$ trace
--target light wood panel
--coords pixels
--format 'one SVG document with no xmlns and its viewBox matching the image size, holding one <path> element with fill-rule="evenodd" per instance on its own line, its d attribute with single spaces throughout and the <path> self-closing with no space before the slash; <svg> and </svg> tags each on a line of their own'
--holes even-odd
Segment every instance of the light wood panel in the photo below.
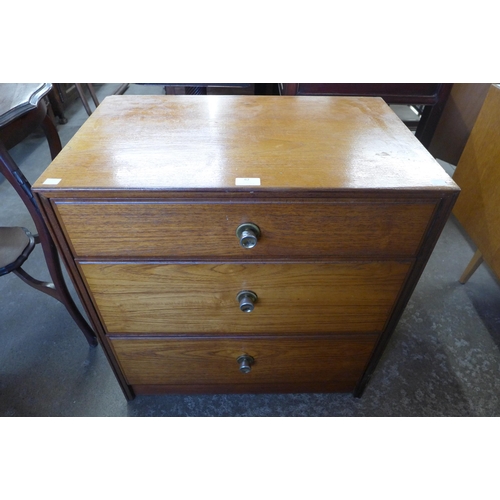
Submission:
<svg viewBox="0 0 500 500">
<path fill-rule="evenodd" d="M 492 85 L 488 93 L 470 136 L 454 175 L 454 179 L 462 190 L 453 212 L 459 221 L 477 246 L 484 259 L 499 277 L 500 275 L 500 124 L 500 86 Z"/>
<path fill-rule="evenodd" d="M 80 257 L 179 258 L 241 258 L 284 257 L 347 256 L 351 258 L 357 256 L 414 257 L 417 251 L 436 205 L 432 202 L 389 202 L 348 200 L 336 203 L 328 202 L 310 203 L 305 200 L 300 203 L 295 202 L 255 203 L 233 201 L 224 203 L 74 203 L 58 202 L 56 206 L 75 254 Z M 262 237 L 253 249 L 242 248 L 236 235 L 236 228 L 244 222 L 252 222 L 261 228 Z"/>
<path fill-rule="evenodd" d="M 356 336 L 352 338 L 346 338 L 311 340 L 281 339 L 272 338 L 264 339 L 177 339 L 173 338 L 140 340 L 111 339 L 111 344 L 129 384 L 167 384 L 180 387 L 180 391 L 185 392 L 189 385 L 200 388 L 209 385 L 245 385 L 248 391 L 253 386 L 265 391 L 265 385 L 322 383 L 326 386 L 336 383 L 342 382 L 346 390 L 352 390 L 363 371 L 376 341 L 376 336 Z M 255 360 L 250 373 L 242 374 L 236 360 L 241 354 L 250 354 Z"/>
<path fill-rule="evenodd" d="M 370 263 L 316 264 L 204 264 L 200 265 L 178 264 L 84 264 L 80 267 L 108 331 L 112 333 L 244 333 L 249 334 L 292 333 L 370 332 L 382 331 L 410 267 L 410 263 L 374 262 Z M 258 301 L 253 312 L 245 313 L 240 311 L 236 296 L 241 290 L 251 290 L 257 294 Z"/>
</svg>

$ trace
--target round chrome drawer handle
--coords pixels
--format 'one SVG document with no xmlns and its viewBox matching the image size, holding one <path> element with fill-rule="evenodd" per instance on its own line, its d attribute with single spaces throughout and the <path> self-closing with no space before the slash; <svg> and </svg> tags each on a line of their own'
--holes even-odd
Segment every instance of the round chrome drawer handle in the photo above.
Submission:
<svg viewBox="0 0 500 500">
<path fill-rule="evenodd" d="M 236 234 L 239 240 L 241 246 L 246 249 L 250 249 L 256 246 L 257 242 L 260 237 L 261 233 L 260 228 L 256 225 L 252 223 L 244 223 L 237 227 Z"/>
<path fill-rule="evenodd" d="M 246 354 L 242 355 L 237 358 L 237 362 L 239 365 L 239 369 L 242 373 L 246 374 L 250 372 L 251 371 L 251 367 L 254 363 L 255 361 L 253 357 Z"/>
<path fill-rule="evenodd" d="M 249 313 L 254 310 L 254 305 L 258 299 L 257 295 L 253 292 L 248 290 L 243 290 L 238 293 L 236 298 L 239 303 L 239 307 L 242 312 Z"/>
</svg>

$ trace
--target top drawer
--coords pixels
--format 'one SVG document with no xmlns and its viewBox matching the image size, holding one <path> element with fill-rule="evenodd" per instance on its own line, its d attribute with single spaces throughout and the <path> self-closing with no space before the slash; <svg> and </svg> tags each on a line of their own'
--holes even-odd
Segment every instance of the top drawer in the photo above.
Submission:
<svg viewBox="0 0 500 500">
<path fill-rule="evenodd" d="M 89 202 L 61 200 L 55 202 L 56 212 L 76 257 L 85 258 L 106 257 L 151 258 L 213 259 L 217 257 L 241 259 L 320 257 L 414 257 L 435 210 L 434 201 L 388 202 L 379 201 L 291 202 L 215 202 L 211 203 L 141 202 Z M 236 234 L 237 227 L 244 223 L 253 223 L 260 228 L 261 234 L 257 244 L 251 249 L 243 248 Z"/>
</svg>

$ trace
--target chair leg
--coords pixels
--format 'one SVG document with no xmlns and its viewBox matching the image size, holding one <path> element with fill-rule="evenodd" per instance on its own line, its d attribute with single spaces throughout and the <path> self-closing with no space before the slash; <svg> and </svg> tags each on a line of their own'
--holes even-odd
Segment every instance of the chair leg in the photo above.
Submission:
<svg viewBox="0 0 500 500">
<path fill-rule="evenodd" d="M 41 125 L 43 131 L 47 139 L 51 155 L 52 161 L 57 156 L 62 149 L 62 146 L 59 135 L 56 128 L 48 114 L 46 114 L 44 119 Z"/>
<path fill-rule="evenodd" d="M 97 346 L 97 340 L 94 332 L 78 309 L 70 294 L 63 276 L 58 252 L 53 241 L 47 226 L 43 219 L 39 208 L 35 201 L 32 193 L 30 184 L 16 164 L 0 140 L 0 171 L 18 194 L 27 208 L 35 224 L 46 262 L 57 296 L 52 295 L 64 305 L 79 327 L 82 331 L 90 346 Z"/>
<path fill-rule="evenodd" d="M 16 275 L 23 281 L 30 286 L 41 292 L 45 293 L 58 300 L 58 292 L 56 291 L 53 283 L 41 281 L 34 278 L 21 268 L 11 271 Z"/>
<path fill-rule="evenodd" d="M 459 280 L 460 284 L 465 284 L 481 264 L 484 260 L 481 251 L 477 250 L 467 266 Z"/>
<path fill-rule="evenodd" d="M 114 95 L 123 95 L 128 88 L 130 84 L 128 83 L 124 83 L 123 85 L 122 83 L 114 93 Z"/>
<path fill-rule="evenodd" d="M 64 280 L 60 266 L 56 263 L 46 259 L 51 277 L 55 283 L 44 282 L 34 278 L 20 268 L 12 272 L 27 284 L 37 290 L 47 294 L 62 303 L 66 308 L 74 320 L 81 330 L 90 346 L 97 346 L 97 340 L 95 334 L 82 315 L 74 302 Z M 43 241 L 42 246 L 43 249 Z"/>
<path fill-rule="evenodd" d="M 92 113 L 85 96 L 82 85 L 79 83 L 75 83 L 75 86 L 79 95 L 83 105 L 89 117 Z"/>
<path fill-rule="evenodd" d="M 89 91 L 96 107 L 96 109 L 99 105 L 99 102 L 96 94 L 92 83 L 88 83 L 87 85 L 89 89 Z"/>
<path fill-rule="evenodd" d="M 57 250 L 46 226 L 41 232 L 38 227 L 38 234 L 45 258 L 54 287 L 57 293 L 56 299 L 60 301 L 66 308 L 74 320 L 82 331 L 90 346 L 96 346 L 97 342 L 96 335 L 82 315 L 73 300 L 65 282 Z"/>
</svg>

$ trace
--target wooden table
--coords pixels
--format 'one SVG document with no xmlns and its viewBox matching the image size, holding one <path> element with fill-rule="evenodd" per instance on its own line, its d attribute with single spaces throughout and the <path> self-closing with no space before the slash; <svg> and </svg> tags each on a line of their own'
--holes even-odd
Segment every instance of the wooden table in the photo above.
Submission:
<svg viewBox="0 0 500 500">
<path fill-rule="evenodd" d="M 459 189 L 385 103 L 380 98 L 252 96 L 119 96 L 106 98 L 34 186 L 36 195 L 100 338 L 100 342 L 128 399 L 137 394 L 165 393 L 351 391 L 361 395 L 407 303 L 452 208 Z"/>
<path fill-rule="evenodd" d="M 48 142 L 52 157 L 56 156 L 61 149 L 61 143 L 56 129 L 47 114 L 47 107 L 44 98 L 52 88 L 50 83 L 27 83 L 5 84 L 1 83 L 0 88 L 0 140 L 8 151 L 40 127 L 43 131 Z"/>
</svg>

